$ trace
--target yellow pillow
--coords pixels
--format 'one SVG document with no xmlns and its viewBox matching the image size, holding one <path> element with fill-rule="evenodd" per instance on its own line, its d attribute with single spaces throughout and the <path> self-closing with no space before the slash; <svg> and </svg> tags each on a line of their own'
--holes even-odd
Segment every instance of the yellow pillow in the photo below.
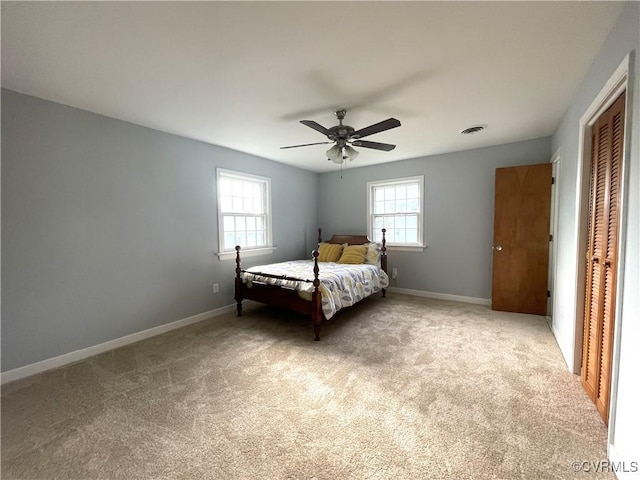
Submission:
<svg viewBox="0 0 640 480">
<path fill-rule="evenodd" d="M 349 245 L 344 248 L 342 255 L 338 261 L 338 263 L 347 264 L 364 264 L 366 254 L 368 249 L 368 245 Z"/>
<path fill-rule="evenodd" d="M 319 244 L 318 251 L 319 251 L 318 262 L 337 262 L 340 258 L 343 251 L 343 245 L 339 244 L 331 244 L 324 242 Z"/>
</svg>

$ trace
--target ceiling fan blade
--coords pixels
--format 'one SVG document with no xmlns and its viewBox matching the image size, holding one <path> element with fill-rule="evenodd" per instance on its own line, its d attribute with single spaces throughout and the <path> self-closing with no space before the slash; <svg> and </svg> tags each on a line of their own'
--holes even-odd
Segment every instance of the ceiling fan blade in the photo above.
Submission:
<svg viewBox="0 0 640 480">
<path fill-rule="evenodd" d="M 328 137 L 332 135 L 331 131 L 314 121 L 310 120 L 302 120 L 299 122 L 319 132 Z"/>
<path fill-rule="evenodd" d="M 326 144 L 335 143 L 331 141 L 326 141 L 324 142 L 320 142 L 304 144 L 290 146 L 280 147 L 280 149 L 285 149 L 301 147 L 308 146 L 324 144 Z"/>
<path fill-rule="evenodd" d="M 400 121 L 394 118 L 391 118 L 375 124 L 356 131 L 351 134 L 350 137 L 355 139 L 357 138 L 361 138 L 377 133 L 401 126 Z"/>
<path fill-rule="evenodd" d="M 395 145 L 383 143 L 360 140 L 356 141 L 352 142 L 352 145 L 361 147 L 374 149 L 378 150 L 389 151 L 393 150 L 397 146 Z"/>
</svg>

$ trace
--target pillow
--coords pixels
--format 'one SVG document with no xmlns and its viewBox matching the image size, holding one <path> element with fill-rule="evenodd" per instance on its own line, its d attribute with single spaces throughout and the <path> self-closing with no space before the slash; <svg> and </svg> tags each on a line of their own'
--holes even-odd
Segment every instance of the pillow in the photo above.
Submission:
<svg viewBox="0 0 640 480">
<path fill-rule="evenodd" d="M 321 242 L 318 247 L 319 254 L 318 259 L 319 262 L 337 262 L 340 258 L 342 254 L 344 246 L 340 244 L 333 244 Z"/>
<path fill-rule="evenodd" d="M 364 263 L 367 264 L 380 265 L 381 244 L 373 242 L 366 244 L 368 248 L 365 257 Z"/>
<path fill-rule="evenodd" d="M 365 261 L 365 257 L 368 249 L 368 245 L 349 245 L 344 248 L 342 255 L 338 261 L 338 263 L 347 264 L 363 264 Z"/>
</svg>

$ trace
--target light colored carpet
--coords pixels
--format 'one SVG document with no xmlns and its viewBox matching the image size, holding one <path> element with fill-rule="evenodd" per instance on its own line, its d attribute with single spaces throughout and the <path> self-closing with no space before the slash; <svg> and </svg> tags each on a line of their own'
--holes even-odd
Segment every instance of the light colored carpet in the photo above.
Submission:
<svg viewBox="0 0 640 480">
<path fill-rule="evenodd" d="M 310 324 L 304 317 L 264 307 L 246 309 L 245 317 L 221 316 L 59 369 L 5 385 L 2 391 L 2 479 L 116 479 L 515 479 L 614 478 L 610 473 L 573 473 L 571 462 L 606 460 L 606 429 L 575 376 L 569 374 L 543 317 L 493 312 L 487 307 L 392 294 L 386 299 L 375 297 L 343 312 L 323 328 L 322 342 L 314 342 Z"/>
</svg>

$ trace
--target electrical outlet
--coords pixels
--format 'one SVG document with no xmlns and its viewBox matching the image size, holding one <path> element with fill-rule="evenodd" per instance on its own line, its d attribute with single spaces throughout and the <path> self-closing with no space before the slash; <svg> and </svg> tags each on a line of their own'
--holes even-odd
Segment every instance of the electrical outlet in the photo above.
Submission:
<svg viewBox="0 0 640 480">
<path fill-rule="evenodd" d="M 220 284 L 216 283 L 214 284 L 213 285 L 213 292 L 214 294 L 219 293 L 219 285 Z"/>
<path fill-rule="evenodd" d="M 393 268 L 392 271 L 392 279 L 396 279 L 397 277 L 398 271 L 397 273 L 397 268 Z"/>
</svg>

